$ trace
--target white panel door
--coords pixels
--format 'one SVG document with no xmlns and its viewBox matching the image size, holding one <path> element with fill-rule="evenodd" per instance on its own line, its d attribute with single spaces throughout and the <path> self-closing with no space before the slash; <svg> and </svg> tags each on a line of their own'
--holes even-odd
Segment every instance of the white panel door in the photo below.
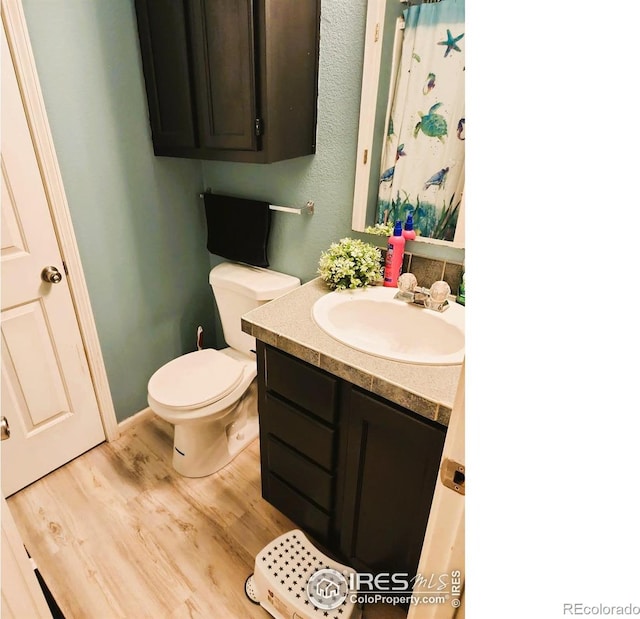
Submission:
<svg viewBox="0 0 640 619">
<path fill-rule="evenodd" d="M 8 496 L 103 441 L 105 436 L 80 332 L 48 204 L 46 188 L 43 182 L 5 32 L 2 27 L 1 108 L 1 215 L 1 308 L 2 358 L 1 413 L 9 422 L 11 434 L 1 445 L 3 495 Z M 58 283 L 44 282 L 41 273 L 48 265 L 57 268 L 62 278 Z"/>
<path fill-rule="evenodd" d="M 4 497 L 1 497 L 2 505 L 0 522 L 2 537 L 0 546 L 2 558 L 1 562 L 2 580 L 1 587 L 2 591 L 1 616 L 5 619 L 51 619 L 52 615 L 42 592 L 12 516 Z"/>
</svg>

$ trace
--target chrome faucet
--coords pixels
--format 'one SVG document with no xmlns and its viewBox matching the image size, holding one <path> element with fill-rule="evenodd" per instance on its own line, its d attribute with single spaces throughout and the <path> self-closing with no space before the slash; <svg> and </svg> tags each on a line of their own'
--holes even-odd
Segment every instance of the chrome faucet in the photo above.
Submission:
<svg viewBox="0 0 640 619">
<path fill-rule="evenodd" d="M 428 298 L 429 292 L 430 291 L 426 288 L 416 286 L 413 290 L 402 290 L 401 288 L 393 298 L 410 303 L 414 303 L 420 305 L 424 305 L 424 301 Z"/>
<path fill-rule="evenodd" d="M 393 297 L 395 299 L 414 304 L 424 307 L 433 311 L 443 312 L 450 306 L 447 297 L 450 293 L 450 287 L 445 281 L 436 281 L 430 288 L 421 287 L 417 286 L 417 281 L 414 275 L 410 273 L 405 273 L 398 278 L 398 293 Z"/>
</svg>

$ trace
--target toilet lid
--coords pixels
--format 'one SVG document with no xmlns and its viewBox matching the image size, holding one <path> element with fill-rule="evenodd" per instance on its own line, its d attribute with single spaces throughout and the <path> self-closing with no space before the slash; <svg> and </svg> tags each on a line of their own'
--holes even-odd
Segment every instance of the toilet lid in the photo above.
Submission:
<svg viewBox="0 0 640 619">
<path fill-rule="evenodd" d="M 202 407 L 224 398 L 240 383 L 243 373 L 243 364 L 214 349 L 205 349 L 186 354 L 167 363 L 155 372 L 148 383 L 148 393 L 154 400 L 168 407 L 189 409 Z"/>
</svg>

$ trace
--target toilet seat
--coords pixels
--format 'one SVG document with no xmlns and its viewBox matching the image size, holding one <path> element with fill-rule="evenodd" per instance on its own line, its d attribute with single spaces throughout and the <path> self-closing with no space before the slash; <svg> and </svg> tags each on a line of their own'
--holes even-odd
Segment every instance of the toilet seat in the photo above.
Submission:
<svg viewBox="0 0 640 619">
<path fill-rule="evenodd" d="M 148 394 L 157 402 L 168 408 L 187 411 L 204 407 L 221 400 L 237 388 L 243 378 L 244 368 L 241 363 L 214 349 L 205 349 L 186 354 L 169 362 L 157 370 L 150 379 L 148 385 Z"/>
</svg>

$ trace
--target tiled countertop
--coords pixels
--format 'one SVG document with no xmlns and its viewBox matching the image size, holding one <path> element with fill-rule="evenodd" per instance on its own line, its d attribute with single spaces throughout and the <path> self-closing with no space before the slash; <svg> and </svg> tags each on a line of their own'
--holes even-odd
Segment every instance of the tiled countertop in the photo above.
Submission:
<svg viewBox="0 0 640 619">
<path fill-rule="evenodd" d="M 330 291 L 319 277 L 285 295 L 245 314 L 242 319 L 242 330 L 262 341 L 363 388 L 443 425 L 448 425 L 450 415 L 462 366 L 437 366 L 419 365 L 396 362 L 376 357 L 354 350 L 329 336 L 316 325 L 312 317 L 312 307 L 316 300 Z"/>
</svg>

